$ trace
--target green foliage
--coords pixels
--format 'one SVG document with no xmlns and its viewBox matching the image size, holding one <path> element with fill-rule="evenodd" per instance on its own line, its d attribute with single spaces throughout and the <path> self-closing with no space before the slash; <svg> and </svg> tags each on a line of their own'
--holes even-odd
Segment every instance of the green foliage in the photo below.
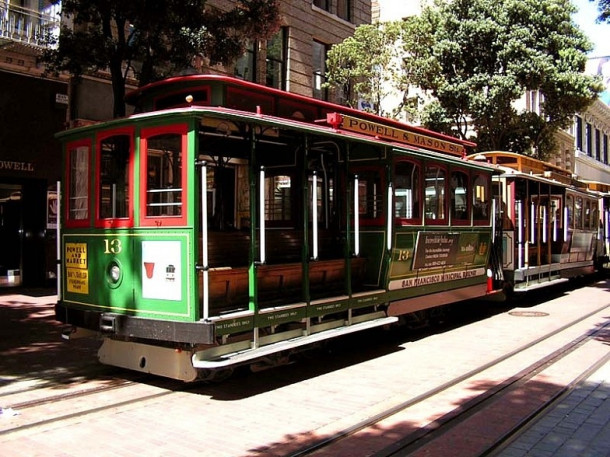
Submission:
<svg viewBox="0 0 610 457">
<path fill-rule="evenodd" d="M 601 22 L 605 22 L 610 23 L 610 0 L 589 0 L 597 3 L 599 12 L 598 21 Z"/>
<path fill-rule="evenodd" d="M 270 37 L 279 27 L 279 16 L 277 0 L 237 0 L 234 8 L 227 11 L 206 8 L 207 0 L 62 0 L 62 19 L 73 22 L 73 27 L 62 26 L 58 41 L 52 36 L 47 37 L 48 44 L 55 46 L 43 54 L 42 59 L 50 72 L 67 71 L 77 77 L 89 72 L 108 69 L 111 75 L 115 102 L 115 116 L 125 115 L 124 97 L 127 77 L 131 70 L 142 85 L 186 69 L 197 54 L 207 57 L 211 65 L 231 63 L 244 52 L 247 40 Z"/>
<path fill-rule="evenodd" d="M 386 94 L 389 86 L 398 79 L 399 63 L 397 51 L 394 45 L 399 36 L 400 30 L 400 24 L 395 21 L 383 24 L 363 25 L 356 28 L 354 35 L 335 45 L 328 51 L 327 70 L 327 85 L 336 87 L 341 93 L 346 95 L 347 103 L 353 107 L 357 106 L 359 98 L 370 103 L 370 107 L 366 110 L 381 114 L 381 101 Z"/>
<path fill-rule="evenodd" d="M 328 57 L 329 82 L 343 89 L 350 88 L 361 97 L 377 101 L 385 96 L 382 82 L 389 81 L 387 89 L 403 93 L 402 104 L 384 115 L 395 114 L 408 108 L 405 103 L 416 98 L 409 96 L 409 87 L 419 87 L 419 100 L 428 100 L 416 115 L 426 127 L 477 141 L 480 150 L 508 150 L 532 155 L 544 160 L 553 151 L 555 132 L 569 126 L 575 113 L 583 111 L 603 89 L 598 79 L 584 74 L 588 52 L 593 46 L 570 18 L 575 9 L 568 0 L 437 0 L 434 5 L 423 8 L 420 15 L 396 23 L 359 27 L 353 37 L 333 47 Z M 525 106 L 524 98 L 532 93 L 539 102 L 539 107 L 533 110 Z"/>
<path fill-rule="evenodd" d="M 456 0 L 451 2 L 439 2 L 413 21 L 413 33 L 427 36 L 431 45 L 426 49 L 416 45 L 417 55 L 409 55 L 413 43 L 405 44 L 406 61 L 411 68 L 423 64 L 438 70 L 438 75 L 414 75 L 412 82 L 431 93 L 437 100 L 438 104 L 428 105 L 422 115 L 428 126 L 441 127 L 446 131 L 451 130 L 465 139 L 474 130 L 480 149 L 501 149 L 528 154 L 544 159 L 552 152 L 554 133 L 569 126 L 574 113 L 584 110 L 596 97 L 602 89 L 597 79 L 585 75 L 586 52 L 591 49 L 591 44 L 570 18 L 574 8 L 568 0 Z M 538 91 L 541 109 L 535 112 L 518 107 L 517 101 L 530 91 Z"/>
</svg>

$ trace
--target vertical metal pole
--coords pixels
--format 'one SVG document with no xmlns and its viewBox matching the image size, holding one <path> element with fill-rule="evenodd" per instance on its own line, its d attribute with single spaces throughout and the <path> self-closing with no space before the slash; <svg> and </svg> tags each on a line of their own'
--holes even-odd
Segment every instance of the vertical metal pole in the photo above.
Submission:
<svg viewBox="0 0 610 457">
<path fill-rule="evenodd" d="M 203 282 L 202 280 L 203 291 L 202 295 L 203 299 L 203 319 L 209 319 L 209 287 L 208 242 L 208 219 L 207 196 L 207 164 L 204 160 L 201 165 L 201 185 L 202 189 L 201 202 L 202 248 Z"/>
<path fill-rule="evenodd" d="M 555 203 L 554 205 L 552 200 L 551 203 L 552 219 L 553 225 L 552 229 L 553 233 L 553 241 L 556 242 L 557 240 L 557 225 L 558 227 L 557 218 L 557 207 Z"/>
<path fill-rule="evenodd" d="M 313 247 L 313 259 L 316 260 L 318 259 L 318 221 L 317 198 L 317 175 L 315 171 L 313 172 L 312 193 L 312 213 Z"/>
<path fill-rule="evenodd" d="M 389 252 L 392 248 L 392 227 L 393 221 L 392 206 L 393 188 L 392 183 L 389 183 L 387 191 L 387 249 Z"/>
<path fill-rule="evenodd" d="M 57 181 L 57 212 L 56 235 L 56 264 L 57 297 L 58 301 L 62 299 L 61 280 L 61 240 L 60 236 L 61 230 L 62 213 L 61 200 L 61 182 Z"/>
<path fill-rule="evenodd" d="M 564 230 L 563 237 L 564 237 L 563 241 L 566 242 L 567 242 L 568 238 L 568 212 L 569 210 L 567 206 L 564 206 Z"/>
<path fill-rule="evenodd" d="M 517 207 L 518 215 L 517 220 L 518 224 L 518 269 L 523 268 L 523 221 L 522 206 L 522 202 L 519 200 L 515 202 Z"/>
<path fill-rule="evenodd" d="M 531 204 L 530 219 L 530 238 L 529 242 L 533 244 L 535 241 L 535 216 L 536 218 L 535 211 L 535 204 L 532 200 Z"/>
<path fill-rule="evenodd" d="M 354 255 L 359 257 L 360 246 L 359 223 L 359 179 L 357 174 L 354 177 Z"/>
<path fill-rule="evenodd" d="M 547 242 L 547 210 L 546 206 L 542 206 L 543 211 L 542 230 L 542 242 L 545 243 Z"/>
<path fill-rule="evenodd" d="M 265 174 L 264 167 L 260 167 L 259 197 L 259 228 L 260 226 L 259 235 L 259 248 L 260 250 L 259 255 L 261 264 L 264 264 L 266 260 L 265 229 Z"/>
<path fill-rule="evenodd" d="M 112 218 L 116 218 L 116 184 L 112 184 L 112 197 L 111 195 L 112 201 Z"/>
<path fill-rule="evenodd" d="M 495 238 L 496 234 L 496 202 L 497 202 L 495 198 L 493 198 L 492 201 L 492 211 L 491 215 L 492 225 L 492 243 Z"/>
</svg>

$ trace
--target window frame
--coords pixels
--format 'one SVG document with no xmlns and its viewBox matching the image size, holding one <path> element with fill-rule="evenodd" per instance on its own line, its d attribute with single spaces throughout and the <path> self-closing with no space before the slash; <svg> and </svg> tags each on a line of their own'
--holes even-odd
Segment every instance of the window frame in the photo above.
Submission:
<svg viewBox="0 0 610 457">
<path fill-rule="evenodd" d="M 320 78 L 321 84 L 322 86 L 326 81 L 326 71 L 327 73 L 326 62 L 329 48 L 328 45 L 318 40 L 312 40 L 312 97 L 318 100 L 328 101 L 329 97 L 329 92 L 327 88 L 319 88 L 320 96 L 317 96 L 316 82 L 316 78 Z M 317 62 L 315 60 L 315 46 L 320 45 L 323 50 L 323 57 L 322 62 Z M 315 68 L 321 63 L 322 71 L 319 71 Z"/>
<path fill-rule="evenodd" d="M 422 173 L 423 167 L 421 161 L 415 160 L 411 158 L 400 158 L 394 161 L 393 172 L 393 182 L 394 186 L 392 210 L 393 212 L 394 223 L 399 226 L 405 226 L 422 225 L 423 215 L 422 182 Z M 413 197 L 417 202 L 419 216 L 417 217 L 406 218 L 396 216 L 396 194 L 397 190 L 396 179 L 397 174 L 396 170 L 398 164 L 410 163 L 418 168 L 417 178 L 418 182 L 415 188 L 416 195 Z"/>
<path fill-rule="evenodd" d="M 423 188 L 423 213 L 425 225 L 430 225 L 437 226 L 449 224 L 449 198 L 448 187 L 449 167 L 439 162 L 428 162 L 424 164 L 422 190 Z M 427 172 L 429 168 L 436 168 L 444 171 L 443 198 L 443 218 L 432 218 L 427 216 L 427 211 L 426 196 L 425 192 L 427 187 L 426 180 Z"/>
<path fill-rule="evenodd" d="M 359 213 L 360 227 L 384 226 L 386 223 L 386 218 L 391 215 L 386 215 L 387 209 L 387 192 L 388 187 L 385 167 L 369 165 L 364 165 L 351 168 L 349 175 L 350 175 L 349 184 L 353 189 L 353 177 L 357 175 L 359 184 L 360 185 L 362 178 L 368 174 L 369 176 L 376 175 L 379 177 L 379 190 L 378 190 L 380 197 L 375 203 L 379 205 L 376 211 L 377 217 L 366 217 L 365 213 Z M 353 204 L 349 204 L 351 209 L 356 210 L 353 206 Z M 350 217 L 354 218 L 353 211 Z M 359 200 L 359 205 L 361 204 L 360 197 Z"/>
<path fill-rule="evenodd" d="M 65 187 L 65 191 L 66 196 L 65 201 L 64 223 L 66 228 L 77 228 L 90 226 L 92 213 L 91 210 L 91 201 L 92 193 L 90 176 L 92 165 L 92 160 L 91 158 L 93 146 L 93 142 L 91 138 L 85 138 L 66 143 Z M 88 215 L 83 219 L 72 219 L 70 216 L 70 204 L 72 176 L 71 169 L 71 152 L 81 147 L 88 147 L 88 160 L 87 189 L 86 210 Z"/>
<path fill-rule="evenodd" d="M 486 226 L 491 224 L 491 213 L 492 211 L 491 206 L 491 202 L 493 198 L 491 192 L 491 176 L 488 174 L 480 172 L 474 172 L 471 176 L 470 188 L 471 192 L 471 208 L 472 226 Z M 485 178 L 486 185 L 485 186 L 485 192 L 487 196 L 488 206 L 488 213 L 485 219 L 476 217 L 474 201 L 476 197 L 476 181 L 479 176 Z"/>
<path fill-rule="evenodd" d="M 281 27 L 279 31 L 266 42 L 267 48 L 266 47 L 265 76 L 265 85 L 268 87 L 272 87 L 281 90 L 286 90 L 287 84 L 287 64 L 288 42 L 288 27 Z M 270 71 L 269 73 L 270 64 L 272 64 L 275 63 L 279 65 L 279 83 L 279 87 L 274 85 L 269 85 L 269 79 Z M 269 55 L 269 46 L 271 41 L 277 38 L 280 40 L 281 54 L 280 58 L 271 58 Z"/>
<path fill-rule="evenodd" d="M 352 0 L 337 0 L 336 5 L 336 14 L 339 18 L 348 22 L 353 22 L 353 4 Z M 342 6 L 345 11 L 345 15 L 343 15 Z"/>
<path fill-rule="evenodd" d="M 165 222 L 171 222 L 169 226 L 184 226 L 187 224 L 188 206 L 188 168 L 187 164 L 188 150 L 188 126 L 185 122 L 180 124 L 174 124 L 142 128 L 139 135 L 140 153 L 140 192 L 139 206 L 140 210 L 139 217 L 139 226 L 145 227 L 156 226 L 168 226 Z M 161 215 L 147 216 L 148 169 L 148 140 L 158 135 L 176 134 L 181 136 L 181 156 L 182 160 L 181 173 L 181 194 L 182 209 L 180 215 Z"/>
<path fill-rule="evenodd" d="M 135 175 L 134 171 L 135 167 L 134 159 L 135 155 L 135 127 L 127 126 L 98 132 L 95 141 L 96 148 L 95 159 L 95 187 L 94 191 L 95 197 L 95 227 L 100 228 L 110 228 L 133 227 L 134 219 L 134 184 Z M 101 144 L 104 140 L 114 136 L 120 136 L 122 135 L 129 136 L 130 142 L 127 173 L 129 178 L 127 193 L 129 197 L 127 211 L 127 217 L 119 218 L 102 218 L 100 214 L 100 208 L 101 160 Z"/>
<path fill-rule="evenodd" d="M 472 183 L 473 181 L 468 169 L 456 167 L 450 170 L 449 177 L 449 211 L 450 225 L 464 226 L 471 225 L 472 215 L 472 204 L 471 197 L 473 188 Z M 465 176 L 466 180 L 465 186 L 466 192 L 465 200 L 466 202 L 466 218 L 454 218 L 454 213 L 455 209 L 454 204 L 455 200 L 454 196 L 454 192 L 457 187 L 453 189 L 452 180 L 454 173 L 459 173 Z"/>
<path fill-rule="evenodd" d="M 264 185 L 265 193 L 263 197 L 265 200 L 264 205 L 265 225 L 270 228 L 296 228 L 298 223 L 298 212 L 297 189 L 299 188 L 298 179 L 298 174 L 296 169 L 291 167 L 270 167 L 265 169 L 265 183 Z M 275 179 L 279 177 L 286 177 L 290 179 L 290 193 L 288 197 L 289 206 L 288 210 L 289 218 L 285 219 L 271 219 L 267 217 L 272 213 L 271 206 L 269 203 L 272 199 L 268 189 L 267 180 Z"/>
</svg>

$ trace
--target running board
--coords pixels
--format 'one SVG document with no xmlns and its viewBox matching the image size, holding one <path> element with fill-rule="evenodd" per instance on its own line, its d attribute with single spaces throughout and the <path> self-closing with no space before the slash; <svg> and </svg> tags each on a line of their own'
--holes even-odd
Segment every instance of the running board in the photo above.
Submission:
<svg viewBox="0 0 610 457">
<path fill-rule="evenodd" d="M 532 281 L 530 282 L 517 284 L 513 289 L 513 293 L 521 293 L 541 288 L 562 283 L 569 281 L 569 278 L 557 278 L 552 280 Z"/>
<path fill-rule="evenodd" d="M 236 365 L 283 351 L 311 344 L 339 336 L 377 327 L 394 323 L 398 321 L 398 317 L 382 317 L 346 326 L 331 329 L 317 333 L 281 341 L 267 345 L 254 349 L 248 349 L 227 354 L 213 360 L 205 360 L 199 359 L 205 351 L 195 353 L 192 357 L 192 363 L 194 368 L 199 369 L 208 369 L 221 368 Z"/>
</svg>

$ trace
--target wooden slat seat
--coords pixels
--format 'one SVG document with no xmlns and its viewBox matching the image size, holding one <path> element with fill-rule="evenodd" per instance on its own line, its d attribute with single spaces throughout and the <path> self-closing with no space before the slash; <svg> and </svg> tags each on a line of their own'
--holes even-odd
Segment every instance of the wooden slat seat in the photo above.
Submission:
<svg viewBox="0 0 610 457">
<path fill-rule="evenodd" d="M 241 231 L 209 232 L 208 255 L 210 269 L 208 273 L 209 283 L 209 302 L 212 315 L 246 309 L 249 301 L 248 258 L 250 246 L 250 233 Z M 269 230 L 267 241 L 268 249 L 267 263 L 257 266 L 258 297 L 261 307 L 272 306 L 279 304 L 296 302 L 303 299 L 303 267 L 300 261 L 302 246 L 302 233 L 294 230 Z M 313 299 L 346 294 L 345 260 L 341 258 L 324 258 L 309 262 L 309 270 L 310 292 Z M 351 262 L 353 287 L 359 288 L 364 276 L 365 258 L 353 258 Z M 327 255 L 331 252 L 330 246 L 334 244 L 334 251 L 339 250 L 335 241 L 325 233 L 323 239 L 325 248 L 320 250 Z"/>
</svg>

